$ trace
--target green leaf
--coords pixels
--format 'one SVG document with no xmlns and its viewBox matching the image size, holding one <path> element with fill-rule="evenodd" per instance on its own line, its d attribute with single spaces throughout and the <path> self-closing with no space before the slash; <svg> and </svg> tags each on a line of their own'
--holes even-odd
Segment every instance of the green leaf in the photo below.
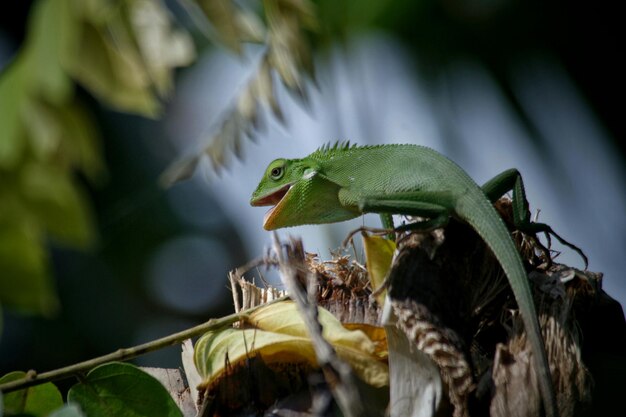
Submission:
<svg viewBox="0 0 626 417">
<path fill-rule="evenodd" d="M 62 137 L 62 130 L 58 120 L 54 116 L 51 107 L 47 105 L 42 101 L 37 98 L 28 97 L 24 102 L 23 109 L 21 116 L 23 123 L 26 136 L 31 148 L 36 159 L 45 161 L 54 158 L 55 154 L 58 154 Z"/>
<path fill-rule="evenodd" d="M 52 103 L 64 103 L 73 92 L 73 83 L 66 73 L 61 64 L 61 57 L 75 54 L 78 39 L 77 26 L 71 15 L 71 6 L 69 0 L 44 0 L 36 3 L 29 19 L 29 31 L 24 50 L 25 58 L 27 62 L 29 81 L 35 94 L 39 94 Z"/>
<path fill-rule="evenodd" d="M 0 126 L 3 126 L 0 130 L 0 168 L 10 169 L 15 167 L 18 163 L 23 153 L 26 141 L 25 140 L 21 116 L 21 110 L 26 97 L 26 89 L 24 71 L 25 66 L 24 61 L 21 57 L 17 57 L 0 76 Z"/>
<path fill-rule="evenodd" d="M 0 302 L 10 308 L 25 312 L 52 315 L 58 308 L 58 304 L 48 272 L 47 256 L 41 244 L 41 237 L 37 228 L 24 222 L 20 223 L 17 220 L 8 224 L 0 223 L 0 283 Z"/>
<path fill-rule="evenodd" d="M 86 204 L 86 200 L 72 180 L 71 173 L 55 167 L 38 164 L 29 164 L 22 169 L 20 185 L 24 198 L 28 203 L 28 207 L 36 218 L 43 224 L 47 232 L 60 241 L 67 244 L 79 246 L 86 246 L 93 242 L 94 236 L 94 230 L 90 213 Z"/>
<path fill-rule="evenodd" d="M 24 46 L 17 57 L 0 78 L 0 125 L 3 129 L 0 133 L 0 168 L 15 168 L 23 154 L 27 140 L 34 140 L 35 153 L 57 149 L 55 139 L 57 133 L 48 113 L 40 111 L 39 101 L 43 98 L 50 103 L 60 104 L 66 102 L 73 93 L 73 83 L 61 65 L 61 56 L 74 56 L 78 38 L 74 30 L 76 25 L 69 16 L 69 0 L 47 0 L 36 3 L 30 18 L 28 35 Z M 38 134 L 28 138 L 27 133 L 33 133 L 33 129 Z"/>
<path fill-rule="evenodd" d="M 56 410 L 47 416 L 50 417 L 86 417 L 86 413 L 85 415 L 77 404 L 67 404 L 61 408 Z"/>
<path fill-rule="evenodd" d="M 24 126 L 33 150 L 33 155 L 38 163 L 51 161 L 63 168 L 79 168 L 92 180 L 96 180 L 105 170 L 100 156 L 99 139 L 96 128 L 88 113 L 73 100 L 62 105 L 51 105 L 43 101 L 35 99 L 25 100 L 24 111 L 24 119 L 29 120 Z"/>
<path fill-rule="evenodd" d="M 160 110 L 160 104 L 150 87 L 150 82 L 137 54 L 127 39 L 116 39 L 114 43 L 109 39 L 92 24 L 85 23 L 83 27 L 79 52 L 66 63 L 68 69 L 75 78 L 101 100 L 118 110 L 137 113 L 154 117 Z M 121 37 L 122 30 L 116 30 L 116 34 Z"/>
<path fill-rule="evenodd" d="M 182 417 L 182 413 L 168 392 L 156 379 L 132 365 L 124 363 L 109 363 L 95 368 L 88 374 L 84 381 L 73 386 L 68 392 L 68 401 L 78 403 L 87 416 L 94 417 L 144 417 L 161 416 Z"/>
<path fill-rule="evenodd" d="M 102 153 L 98 132 L 89 114 L 81 106 L 74 103 L 69 103 L 66 105 L 55 109 L 57 118 L 63 127 L 64 136 L 67 142 L 66 151 L 71 163 L 85 173 L 91 181 L 96 181 L 102 178 L 105 172 L 105 168 L 101 157 Z"/>
<path fill-rule="evenodd" d="M 19 414 L 29 414 L 35 416 L 46 416 L 54 410 L 62 406 L 63 402 L 61 394 L 55 385 L 49 382 L 20 390 L 4 394 L 4 415 L 9 416 Z M 18 370 L 5 375 L 0 380 L 0 384 L 9 382 L 24 378 L 27 374 Z"/>
</svg>

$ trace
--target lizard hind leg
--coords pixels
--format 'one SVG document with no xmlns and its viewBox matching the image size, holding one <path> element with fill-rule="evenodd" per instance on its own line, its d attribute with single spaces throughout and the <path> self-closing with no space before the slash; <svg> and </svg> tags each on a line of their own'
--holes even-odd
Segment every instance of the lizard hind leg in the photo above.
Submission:
<svg viewBox="0 0 626 417">
<path fill-rule="evenodd" d="M 512 191 L 513 222 L 515 227 L 523 233 L 533 237 L 540 249 L 546 256 L 548 262 L 551 262 L 550 252 L 551 240 L 551 236 L 554 236 L 559 242 L 575 251 L 580 255 L 584 262 L 586 270 L 588 263 L 588 258 L 580 248 L 564 239 L 552 229 L 552 227 L 544 223 L 532 222 L 530 218 L 529 204 L 526 198 L 522 176 L 517 169 L 510 169 L 503 172 L 485 183 L 481 188 L 491 202 L 493 203 L 509 191 Z M 547 247 L 542 244 L 536 236 L 537 233 L 544 233 L 548 243 Z"/>
<path fill-rule="evenodd" d="M 531 222 L 522 226 L 515 225 L 519 230 L 526 234 L 535 235 L 538 233 L 544 233 L 548 242 L 548 247 L 546 248 L 537 238 L 536 240 L 542 251 L 550 250 L 551 242 L 551 236 L 555 237 L 560 243 L 570 248 L 579 254 L 579 256 L 584 260 L 585 270 L 588 266 L 588 258 L 580 248 L 564 239 L 552 229 L 552 227 L 543 223 Z"/>
</svg>

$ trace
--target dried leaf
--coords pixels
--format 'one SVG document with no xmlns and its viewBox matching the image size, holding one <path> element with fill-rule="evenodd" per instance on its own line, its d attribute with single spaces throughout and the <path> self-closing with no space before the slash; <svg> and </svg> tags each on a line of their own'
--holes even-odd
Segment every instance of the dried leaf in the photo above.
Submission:
<svg viewBox="0 0 626 417">
<path fill-rule="evenodd" d="M 246 10 L 238 10 L 235 15 L 236 26 L 239 32 L 240 42 L 248 42 L 261 43 L 265 40 L 266 32 L 264 24 L 256 14 Z"/>
<path fill-rule="evenodd" d="M 196 56 L 190 36 L 186 32 L 173 28 L 171 16 L 163 3 L 147 0 L 130 0 L 114 6 L 103 0 L 93 0 L 86 3 L 72 2 L 81 35 L 77 37 L 79 43 L 72 54 L 66 54 L 64 58 L 64 66 L 74 78 L 78 80 L 94 94 L 114 108 L 153 117 L 157 115 L 161 108 L 160 97 L 164 97 L 171 91 L 173 72 L 176 67 L 189 64 Z"/>
<path fill-rule="evenodd" d="M 372 288 L 375 292 L 384 282 L 391 267 L 393 256 L 396 249 L 395 242 L 379 236 L 363 236 L 363 243 L 365 252 L 367 268 Z M 386 291 L 382 291 L 376 298 L 382 307 L 386 295 Z"/>
<path fill-rule="evenodd" d="M 186 416 L 190 417 L 197 415 L 196 401 L 197 397 L 194 400 L 192 392 L 198 392 L 192 384 L 193 389 L 185 385 L 183 374 L 180 369 L 176 369 L 149 367 L 141 367 L 140 369 L 160 382 L 170 395 L 178 407 L 182 412 L 183 417 Z"/>
<path fill-rule="evenodd" d="M 402 332 L 394 326 L 386 326 L 389 346 L 390 393 L 389 412 L 389 417 L 432 417 L 439 414 L 437 412 L 440 407 L 443 396 L 443 384 L 437 366 L 430 360 L 426 354 L 416 349 Z"/>
<path fill-rule="evenodd" d="M 273 46 L 270 51 L 269 61 L 271 65 L 277 72 L 280 76 L 284 84 L 290 89 L 301 89 L 301 80 L 294 57 L 287 48 Z"/>
<path fill-rule="evenodd" d="M 169 166 L 159 177 L 159 184 L 165 188 L 169 187 L 175 183 L 192 177 L 196 168 L 200 161 L 201 155 L 193 155 L 193 156 L 182 158 Z"/>
<path fill-rule="evenodd" d="M 190 35 L 186 32 L 173 29 L 171 19 L 166 9 L 159 3 L 148 0 L 135 0 L 130 5 L 130 10 L 132 29 L 136 39 L 147 70 L 151 77 L 160 95 L 165 96 L 170 92 L 172 85 L 172 71 L 173 67 L 185 66 L 191 63 L 195 57 L 195 51 Z"/>
<path fill-rule="evenodd" d="M 202 380 L 196 369 L 194 362 L 194 349 L 191 339 L 186 339 L 181 346 L 181 361 L 187 382 L 190 389 L 190 393 L 193 403 L 197 408 L 198 400 L 198 392 L 197 387 L 201 384 Z"/>
<path fill-rule="evenodd" d="M 209 158 L 215 171 L 219 173 L 225 165 L 227 144 L 232 141 L 235 133 L 236 125 L 236 121 L 233 117 L 225 120 L 221 130 L 217 135 L 215 135 L 210 145 L 206 148 L 205 153 Z"/>
<path fill-rule="evenodd" d="M 241 53 L 240 36 L 240 29 L 237 20 L 237 10 L 232 0 L 200 0 L 198 3 L 217 32 L 220 39 L 227 47 L 238 53 Z"/>
<path fill-rule="evenodd" d="M 257 109 L 256 100 L 252 89 L 246 89 L 243 93 L 239 95 L 236 109 L 243 119 L 247 121 L 248 119 L 252 124 L 257 116 Z"/>
<path fill-rule="evenodd" d="M 256 92 L 258 101 L 262 104 L 269 106 L 277 120 L 278 120 L 283 124 L 285 120 L 282 111 L 275 96 L 275 89 L 271 71 L 271 65 L 269 61 L 269 56 L 266 56 L 262 62 L 256 77 L 252 86 L 254 92 Z"/>
<path fill-rule="evenodd" d="M 237 52 L 241 52 L 241 42 L 266 40 L 267 49 L 260 62 L 257 72 L 236 99 L 231 111 L 227 113 L 221 125 L 220 131 L 211 136 L 210 143 L 204 147 L 204 153 L 208 155 L 216 173 L 227 165 L 225 153 L 232 148 L 238 158 L 241 154 L 243 134 L 254 140 L 255 130 L 262 127 L 260 113 L 258 106 L 263 105 L 269 106 L 273 114 L 282 123 L 286 122 L 276 98 L 272 71 L 276 71 L 285 86 L 297 96 L 303 103 L 308 104 L 308 97 L 305 87 L 305 74 L 314 75 L 310 49 L 302 28 L 314 29 L 317 25 L 314 4 L 307 0 L 264 0 L 265 15 L 268 23 L 268 34 L 256 15 L 229 0 L 201 0 L 199 4 L 226 45 Z M 184 179 L 194 167 L 183 160 L 175 162 L 177 169 L 168 168 L 166 176 L 170 183 Z M 177 176 L 170 175 L 176 172 L 185 174 Z"/>
<path fill-rule="evenodd" d="M 293 302 L 281 302 L 261 308 L 250 315 L 247 322 L 255 328 L 236 329 L 230 328 L 217 332 L 210 332 L 201 337 L 195 345 L 195 363 L 199 373 L 204 380 L 202 385 L 205 389 L 225 372 L 227 365 L 234 365 L 252 356 L 260 355 L 266 364 L 307 362 L 316 365 L 316 356 L 305 326 Z M 379 360 L 375 353 L 375 345 L 363 332 L 346 330 L 327 310 L 319 308 L 319 320 L 323 327 L 323 335 L 333 346 L 340 357 L 350 363 L 356 373 L 368 384 L 378 387 L 386 385 L 388 380 L 387 365 Z"/>
</svg>

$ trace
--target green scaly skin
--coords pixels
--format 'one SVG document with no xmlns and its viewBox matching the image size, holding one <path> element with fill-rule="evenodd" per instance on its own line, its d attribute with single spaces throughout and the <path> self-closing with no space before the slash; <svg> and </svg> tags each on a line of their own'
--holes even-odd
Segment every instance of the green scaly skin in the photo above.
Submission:
<svg viewBox="0 0 626 417">
<path fill-rule="evenodd" d="M 451 216 L 469 224 L 484 240 L 502 266 L 514 293 L 531 344 L 546 416 L 558 416 L 555 394 L 544 344 L 531 292 L 522 260 L 504 223 L 491 203 L 512 189 L 515 227 L 524 232 L 552 234 L 559 240 L 579 252 L 586 259 L 579 249 L 563 240 L 548 225 L 531 222 L 522 180 L 518 170 L 508 170 L 488 182 L 481 188 L 455 163 L 430 148 L 413 145 L 385 145 L 360 147 L 337 143 L 333 146 L 326 145 L 303 159 L 278 159 L 270 163 L 251 199 L 252 206 L 275 206 L 266 214 L 263 227 L 267 230 L 306 224 L 319 224 L 343 221 L 368 213 L 377 213 L 388 221 L 390 213 L 425 217 L 430 220 L 414 224 L 409 227 L 424 230 L 444 226 Z"/>
</svg>

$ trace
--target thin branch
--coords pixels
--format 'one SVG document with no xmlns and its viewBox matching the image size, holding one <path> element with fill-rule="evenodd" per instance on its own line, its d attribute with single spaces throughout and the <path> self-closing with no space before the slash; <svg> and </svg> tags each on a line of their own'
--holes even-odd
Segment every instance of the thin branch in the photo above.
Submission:
<svg viewBox="0 0 626 417">
<path fill-rule="evenodd" d="M 338 357 L 333 347 L 322 335 L 322 326 L 319 321 L 316 300 L 312 300 L 307 296 L 298 278 L 303 268 L 299 268 L 298 261 L 304 262 L 304 258 L 298 259 L 298 253 L 301 253 L 301 246 L 294 244 L 289 248 L 287 254 L 280 242 L 276 233 L 273 233 L 273 248 L 279 263 L 279 267 L 282 279 L 291 297 L 296 304 L 309 333 L 318 362 L 322 370 L 339 407 L 345 416 L 349 417 L 369 415 L 369 410 L 365 410 L 356 385 L 354 376 L 349 365 Z M 314 278 L 311 271 L 304 272 L 308 290 L 315 286 L 311 282 Z"/>
<path fill-rule="evenodd" d="M 185 340 L 205 333 L 209 331 L 214 331 L 230 325 L 245 318 L 261 306 L 257 306 L 241 312 L 228 315 L 224 317 L 210 320 L 202 324 L 162 338 L 129 348 L 122 348 L 112 353 L 51 371 L 39 374 L 32 370 L 28 372 L 26 377 L 0 385 L 0 392 L 6 393 L 56 380 L 60 380 L 84 373 L 97 366 L 114 361 L 125 361 L 150 352 L 181 343 Z M 263 305 L 263 306 L 286 300 L 287 297 L 281 297 Z"/>
</svg>

